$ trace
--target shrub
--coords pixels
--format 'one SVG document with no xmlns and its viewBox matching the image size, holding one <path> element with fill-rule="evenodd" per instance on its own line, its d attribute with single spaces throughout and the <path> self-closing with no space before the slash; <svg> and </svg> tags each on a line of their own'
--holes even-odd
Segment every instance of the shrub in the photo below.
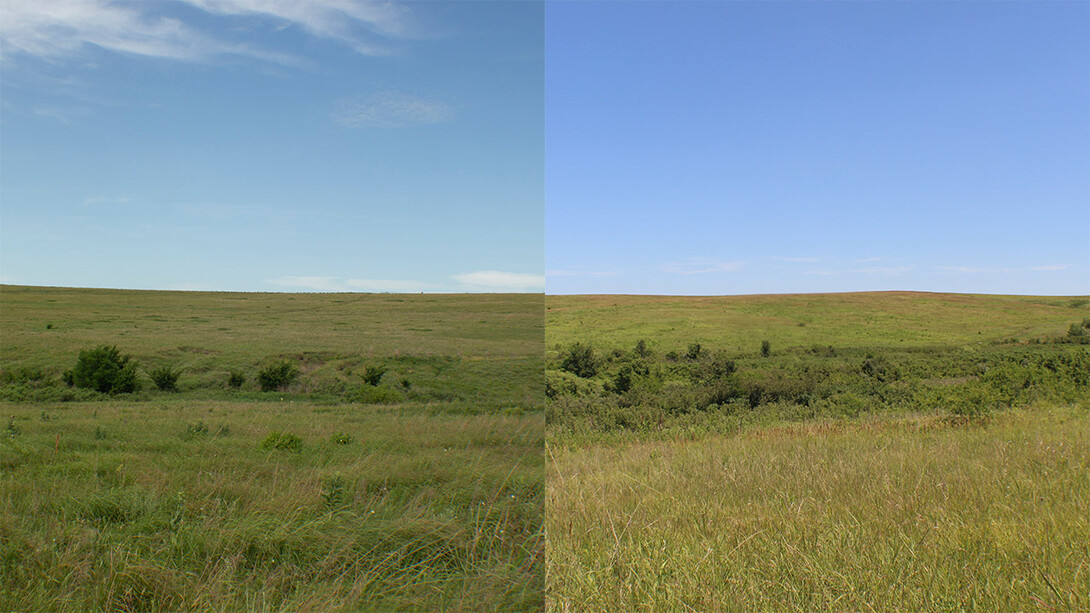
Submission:
<svg viewBox="0 0 1090 613">
<path fill-rule="evenodd" d="M 771 343 L 767 340 L 763 340 L 761 346 L 761 356 L 768 358 L 771 354 Z"/>
<path fill-rule="evenodd" d="M 701 375 L 707 380 L 716 380 L 728 377 L 736 371 L 736 365 L 734 361 L 722 353 L 715 353 L 712 358 L 702 369 Z"/>
<path fill-rule="evenodd" d="M 689 360 L 699 360 L 702 354 L 703 349 L 700 343 L 691 343 L 688 347 L 686 354 L 686 358 Z"/>
<path fill-rule="evenodd" d="M 647 357 L 652 353 L 647 343 L 643 338 L 637 341 L 635 348 L 635 353 L 639 356 L 643 358 Z"/>
<path fill-rule="evenodd" d="M 299 452 L 303 446 L 303 442 L 301 438 L 291 433 L 283 433 L 279 431 L 273 431 L 264 439 L 260 445 L 262 449 L 271 450 L 287 450 Z"/>
<path fill-rule="evenodd" d="M 610 386 L 615 393 L 622 394 L 626 392 L 631 388 L 633 381 L 633 368 L 626 363 L 614 376 Z"/>
<path fill-rule="evenodd" d="M 560 369 L 582 378 L 587 378 L 594 377 L 597 373 L 598 365 L 591 346 L 577 342 L 566 351 L 561 360 Z"/>
<path fill-rule="evenodd" d="M 181 372 L 180 370 L 175 370 L 169 366 L 163 366 L 153 370 L 148 373 L 157 388 L 161 391 L 167 391 L 174 392 L 178 391 L 177 386 L 177 382 Z"/>
<path fill-rule="evenodd" d="M 138 387 L 136 364 L 129 355 L 124 355 L 114 346 L 102 345 L 93 349 L 80 351 L 75 368 L 65 373 L 65 381 L 77 387 L 93 389 L 102 393 L 130 393 L 136 391 Z"/>
<path fill-rule="evenodd" d="M 186 428 L 182 436 L 183 440 L 190 440 L 194 438 L 205 436 L 209 433 L 209 426 L 200 420 L 194 423 L 187 424 Z"/>
<path fill-rule="evenodd" d="M 999 401 L 993 391 L 984 385 L 975 385 L 971 384 L 948 396 L 944 399 L 948 409 L 947 421 L 954 424 L 970 422 L 982 423 L 987 421 L 992 414 L 999 406 Z"/>
<path fill-rule="evenodd" d="M 387 368 L 382 366 L 367 366 L 364 373 L 360 375 L 364 382 L 372 386 L 377 386 L 380 382 L 383 376 L 387 372 Z"/>
<path fill-rule="evenodd" d="M 245 383 L 246 377 L 242 371 L 234 370 L 229 371 L 228 386 L 235 389 L 240 388 Z"/>
<path fill-rule="evenodd" d="M 271 391 L 282 390 L 289 386 L 299 375 L 299 370 L 287 360 L 279 363 L 268 366 L 260 371 L 258 375 L 258 381 L 262 391 Z"/>
</svg>

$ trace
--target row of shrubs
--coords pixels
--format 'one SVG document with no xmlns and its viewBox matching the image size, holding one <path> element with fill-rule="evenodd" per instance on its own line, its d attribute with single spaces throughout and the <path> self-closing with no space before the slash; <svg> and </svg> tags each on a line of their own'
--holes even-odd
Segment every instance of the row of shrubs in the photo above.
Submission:
<svg viewBox="0 0 1090 613">
<path fill-rule="evenodd" d="M 983 348 L 942 347 L 874 350 L 820 346 L 782 350 L 774 360 L 766 342 L 759 354 L 732 355 L 693 343 L 684 352 L 670 351 L 657 356 L 643 341 L 630 350 L 616 349 L 600 355 L 584 342 L 569 346 L 550 359 L 546 370 L 546 422 L 559 430 L 653 430 L 678 420 L 679 416 L 712 413 L 730 415 L 761 413 L 786 418 L 853 416 L 872 411 L 947 411 L 952 417 L 973 419 L 985 417 L 997 408 L 1043 401 L 1070 402 L 1090 398 L 1090 351 L 1064 346 L 1071 341 L 1063 338 L 1049 344 L 988 346 Z"/>
<path fill-rule="evenodd" d="M 62 374 L 62 380 L 67 386 L 107 394 L 134 393 L 140 389 L 141 383 L 138 374 L 138 363 L 129 355 L 122 353 L 115 345 L 101 345 L 94 348 L 81 351 L 78 355 L 75 366 Z M 302 373 L 292 362 L 284 360 L 267 365 L 257 373 L 256 380 L 262 392 L 286 390 Z M 182 370 L 168 365 L 145 371 L 157 390 L 176 393 Z M 5 371 L 2 383 L 43 384 L 48 378 L 43 370 L 23 368 L 17 371 Z M 371 364 L 359 375 L 364 385 L 373 388 L 379 385 L 388 368 Z M 227 382 L 228 387 L 240 389 L 248 379 L 242 370 L 230 370 Z M 411 386 L 406 378 L 400 383 L 405 390 Z M 377 393 L 365 391 L 361 393 L 369 398 Z"/>
</svg>

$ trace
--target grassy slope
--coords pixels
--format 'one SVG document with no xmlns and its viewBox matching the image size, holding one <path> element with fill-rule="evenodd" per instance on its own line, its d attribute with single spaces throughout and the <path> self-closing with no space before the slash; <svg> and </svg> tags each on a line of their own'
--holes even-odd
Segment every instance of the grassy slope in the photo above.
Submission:
<svg viewBox="0 0 1090 613">
<path fill-rule="evenodd" d="M 1009 338 L 1026 339 L 1062 335 L 1071 323 L 1090 316 L 1090 300 L 1086 297 L 1049 297 L 942 294 L 911 292 L 875 292 L 867 293 L 735 296 L 727 297 L 615 296 L 550 296 L 546 298 L 546 347 L 582 341 L 604 348 L 620 347 L 631 348 L 640 337 L 665 350 L 682 350 L 692 341 L 728 351 L 751 353 L 758 350 L 762 340 L 769 340 L 775 348 L 831 343 L 839 347 L 886 347 L 918 345 L 955 345 Z"/>
<path fill-rule="evenodd" d="M 168 363 L 184 367 L 180 395 L 152 391 L 91 402 L 4 402 L 11 425 L 0 435 L 0 610 L 536 610 L 542 606 L 544 573 L 542 522 L 543 473 L 541 400 L 542 297 L 530 295 L 376 295 L 234 294 L 1 287 L 0 364 L 5 370 L 42 369 L 52 379 L 74 364 L 78 350 L 101 343 L 116 344 L 147 366 Z M 324 395 L 321 404 L 307 400 L 308 385 L 377 361 L 391 365 L 432 395 L 391 406 L 355 404 Z M 302 381 L 290 394 L 229 391 L 222 383 L 229 368 L 253 369 L 272 357 L 287 357 L 303 367 Z M 260 443 L 273 430 L 290 431 L 304 441 L 299 451 L 261 449 Z M 475 411 L 471 404 L 479 395 L 502 412 Z M 336 433 L 352 437 L 348 445 L 334 443 Z"/>
<path fill-rule="evenodd" d="M 1090 493 L 1085 475 L 1090 471 L 1090 406 L 1081 406 L 1009 410 L 982 426 L 952 427 L 939 415 L 873 415 L 835 421 L 755 426 L 732 436 L 625 443 L 626 437 L 607 437 L 609 445 L 580 444 L 578 436 L 550 441 L 546 499 L 549 611 L 675 610 L 679 611 L 1086 610 L 1090 570 Z M 693 341 L 743 357 L 742 368 L 751 368 L 764 338 L 775 347 L 902 348 L 922 351 L 1009 339 L 1025 340 L 1063 336 L 1070 324 L 1090 316 L 1087 299 L 887 293 L 699 298 L 614 296 L 548 296 L 545 334 L 549 349 L 587 340 L 602 352 L 612 348 L 631 349 L 641 337 L 657 351 L 683 350 Z M 771 358 L 773 363 L 798 359 L 793 354 Z"/>
<path fill-rule="evenodd" d="M 542 344 L 541 295 L 271 294 L 127 291 L 0 286 L 0 370 L 41 369 L 52 378 L 72 367 L 80 350 L 103 343 L 114 344 L 138 360 L 144 370 L 167 364 L 184 370 L 179 385 L 183 391 L 200 389 L 209 394 L 223 388 L 230 370 L 242 370 L 252 380 L 246 389 L 257 389 L 252 379 L 261 365 L 282 357 L 295 362 L 304 373 L 294 391 L 318 394 L 361 382 L 352 375 L 366 363 L 382 362 L 391 368 L 389 383 L 405 378 L 428 389 L 455 394 L 466 386 L 489 394 L 504 386 L 505 374 L 513 369 L 529 384 L 494 396 L 497 403 L 541 404 L 539 377 Z"/>
</svg>

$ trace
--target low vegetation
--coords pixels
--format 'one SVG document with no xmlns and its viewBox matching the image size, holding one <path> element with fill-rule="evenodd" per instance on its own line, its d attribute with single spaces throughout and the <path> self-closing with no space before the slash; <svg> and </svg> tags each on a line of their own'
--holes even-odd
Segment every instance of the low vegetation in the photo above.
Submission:
<svg viewBox="0 0 1090 613">
<path fill-rule="evenodd" d="M 534 611 L 544 608 L 542 335 L 541 296 L 260 295 L 80 290 L 2 286 L 0 389 L 6 424 L 0 435 L 0 611 L 352 610 Z M 132 375 L 133 387 L 77 387 L 74 377 L 84 354 Z"/>
<path fill-rule="evenodd" d="M 1090 482 L 1090 349 L 1083 342 L 1086 299 L 894 294 L 717 298 L 637 297 L 550 297 L 547 302 L 547 403 L 549 610 L 808 611 L 914 610 L 1086 610 L 1090 559 Z"/>
</svg>

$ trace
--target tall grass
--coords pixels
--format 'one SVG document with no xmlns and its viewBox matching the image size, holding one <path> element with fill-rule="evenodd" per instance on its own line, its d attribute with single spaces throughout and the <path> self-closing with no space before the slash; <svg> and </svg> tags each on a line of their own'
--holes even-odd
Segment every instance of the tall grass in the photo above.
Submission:
<svg viewBox="0 0 1090 613">
<path fill-rule="evenodd" d="M 534 610 L 541 607 L 544 569 L 542 523 L 543 460 L 541 415 L 435 415 L 408 407 L 364 410 L 304 403 L 260 404 L 179 401 L 168 403 L 110 403 L 9 406 L 20 433 L 0 438 L 0 442 L 0 610 L 25 611 L 72 610 L 138 611 L 213 610 Z M 303 442 L 298 450 L 260 446 L 273 430 L 289 431 Z M 347 433 L 354 440 L 338 445 L 333 435 Z"/>
<path fill-rule="evenodd" d="M 886 417 L 752 428 L 736 436 L 604 446 L 550 447 L 547 483 L 548 611 L 935 611 L 1090 610 L 1090 406 L 1077 407 L 1003 412 L 985 426 L 954 427 L 938 417 Z"/>
</svg>

